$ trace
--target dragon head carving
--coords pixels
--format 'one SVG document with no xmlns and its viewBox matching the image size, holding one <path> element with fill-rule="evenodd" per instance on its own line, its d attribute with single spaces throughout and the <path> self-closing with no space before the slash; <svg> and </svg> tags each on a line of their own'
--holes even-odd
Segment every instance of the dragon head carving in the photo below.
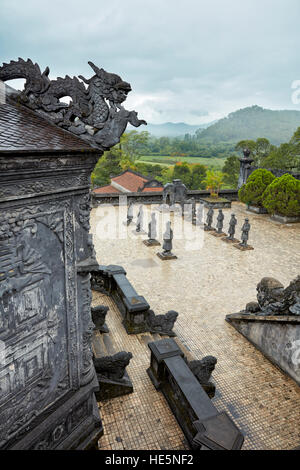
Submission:
<svg viewBox="0 0 300 470">
<path fill-rule="evenodd" d="M 13 98 L 22 104 L 49 118 L 57 125 L 64 128 L 85 140 L 95 147 L 106 150 L 118 143 L 129 121 L 133 126 L 138 127 L 142 124 L 148 124 L 143 120 L 138 120 L 136 111 L 126 111 L 122 105 L 131 89 L 130 84 L 125 81 L 117 74 L 107 72 L 102 68 L 97 67 L 94 63 L 88 62 L 95 73 L 93 77 L 87 79 L 82 76 L 72 78 L 67 75 L 63 78 L 59 77 L 55 80 L 50 80 L 48 76 L 50 71 L 48 66 L 42 74 L 40 67 L 29 59 L 25 61 L 19 57 L 18 61 L 12 61 L 8 64 L 4 63 L 0 69 L 0 80 L 5 81 L 18 78 L 26 78 L 24 90 Z M 66 96 L 71 97 L 71 101 L 68 105 L 60 100 Z"/>
</svg>

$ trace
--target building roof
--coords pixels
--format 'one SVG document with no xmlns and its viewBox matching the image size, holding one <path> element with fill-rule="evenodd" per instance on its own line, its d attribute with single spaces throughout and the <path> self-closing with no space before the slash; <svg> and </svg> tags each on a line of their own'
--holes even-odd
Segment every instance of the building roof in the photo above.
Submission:
<svg viewBox="0 0 300 470">
<path fill-rule="evenodd" d="M 98 194 L 105 193 L 117 193 L 121 194 L 121 191 L 120 191 L 116 188 L 110 185 L 105 185 L 107 186 L 100 187 L 93 190 L 93 192 Z"/>
<path fill-rule="evenodd" d="M 78 137 L 73 135 L 45 119 L 39 114 L 27 108 L 8 99 L 5 104 L 0 104 L 0 151 L 67 151 L 96 151 L 95 149 Z"/>
<path fill-rule="evenodd" d="M 121 173 L 121 174 L 111 178 L 111 184 L 98 188 L 94 189 L 93 192 L 97 194 L 112 193 L 141 192 L 163 192 L 163 185 L 158 181 L 152 178 L 146 177 L 141 174 L 130 169 L 127 169 Z"/>
<path fill-rule="evenodd" d="M 136 192 L 140 189 L 142 189 L 145 183 L 149 181 L 149 178 L 143 176 L 131 170 L 127 170 L 117 176 L 112 178 L 112 181 L 116 183 L 121 186 L 127 190 L 131 192 Z"/>
</svg>

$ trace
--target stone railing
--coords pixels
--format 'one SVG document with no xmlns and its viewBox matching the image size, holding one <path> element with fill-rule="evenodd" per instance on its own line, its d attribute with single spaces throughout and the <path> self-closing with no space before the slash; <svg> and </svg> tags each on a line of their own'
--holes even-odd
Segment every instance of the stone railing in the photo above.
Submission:
<svg viewBox="0 0 300 470">
<path fill-rule="evenodd" d="M 104 266 L 100 265 L 91 271 L 91 286 L 93 290 L 101 291 L 111 296 L 123 317 L 123 324 L 128 334 L 134 334 L 146 332 L 158 333 L 162 335 L 171 336 L 176 336 L 172 329 L 179 313 L 172 310 L 163 315 L 157 315 L 153 312 L 144 297 L 139 295 L 128 280 L 126 276 L 126 272 L 123 267 L 114 265 Z"/>
<path fill-rule="evenodd" d="M 231 419 L 226 412 L 219 412 L 215 407 L 207 394 L 189 367 L 183 352 L 175 341 L 171 339 L 165 339 L 147 344 L 151 351 L 151 362 L 150 366 L 147 370 L 149 376 L 156 389 L 161 390 L 167 401 L 192 449 L 197 450 L 233 450 L 241 448 L 244 440 L 243 435 Z"/>
<path fill-rule="evenodd" d="M 111 204 L 115 206 L 119 206 L 119 200 L 120 196 L 124 197 L 125 194 L 127 198 L 127 205 L 131 202 L 136 203 L 149 205 L 152 204 L 162 204 L 162 193 L 152 192 L 147 192 L 143 193 L 139 192 L 133 192 L 120 195 L 115 193 L 106 193 L 98 194 L 92 192 L 92 203 L 94 208 L 102 204 Z M 194 198 L 197 203 L 202 199 L 210 196 L 209 191 L 203 190 L 188 190 L 187 193 L 187 199 Z M 225 198 L 231 201 L 238 201 L 238 191 L 235 189 L 226 189 L 219 192 L 220 197 Z"/>
</svg>

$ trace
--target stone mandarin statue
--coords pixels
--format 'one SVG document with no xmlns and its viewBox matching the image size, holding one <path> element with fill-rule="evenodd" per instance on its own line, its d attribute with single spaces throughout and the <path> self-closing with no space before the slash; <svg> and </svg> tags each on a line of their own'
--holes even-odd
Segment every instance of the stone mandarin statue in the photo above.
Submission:
<svg viewBox="0 0 300 470">
<path fill-rule="evenodd" d="M 139 210 L 137 217 L 136 230 L 136 232 L 141 232 L 143 229 L 143 218 L 144 216 L 143 211 L 143 207 L 144 206 L 140 205 Z"/>
<path fill-rule="evenodd" d="M 217 233 L 222 233 L 223 227 L 224 215 L 221 208 L 220 210 L 219 208 L 219 213 L 217 217 Z"/>
<path fill-rule="evenodd" d="M 239 244 L 243 247 L 247 247 L 248 246 L 247 244 L 249 237 L 249 233 L 251 226 L 248 218 L 246 218 L 244 223 L 242 227 L 241 243 Z"/>
<path fill-rule="evenodd" d="M 206 231 L 212 230 L 212 226 L 214 211 L 212 207 L 210 207 L 207 213 L 206 223 L 205 228 Z"/>
<path fill-rule="evenodd" d="M 237 220 L 234 213 L 233 215 L 232 213 L 231 218 L 229 224 L 228 237 L 227 237 L 228 239 L 233 241 L 234 239 L 235 231 L 237 223 Z"/>
</svg>

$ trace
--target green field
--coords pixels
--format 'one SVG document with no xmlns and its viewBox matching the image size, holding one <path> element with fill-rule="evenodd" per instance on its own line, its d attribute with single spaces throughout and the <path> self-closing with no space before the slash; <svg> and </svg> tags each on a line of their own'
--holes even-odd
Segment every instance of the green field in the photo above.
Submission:
<svg viewBox="0 0 300 470">
<path fill-rule="evenodd" d="M 174 165 L 176 162 L 180 161 L 189 163 L 200 164 L 216 169 L 220 169 L 221 170 L 225 162 L 226 158 L 219 158 L 211 157 L 213 158 L 197 157 L 187 157 L 189 156 L 181 157 L 176 158 L 168 156 L 161 156 L 157 155 L 153 156 L 146 155 L 148 156 L 142 156 L 136 161 L 143 163 L 154 164 L 158 164 L 166 166 Z"/>
</svg>

